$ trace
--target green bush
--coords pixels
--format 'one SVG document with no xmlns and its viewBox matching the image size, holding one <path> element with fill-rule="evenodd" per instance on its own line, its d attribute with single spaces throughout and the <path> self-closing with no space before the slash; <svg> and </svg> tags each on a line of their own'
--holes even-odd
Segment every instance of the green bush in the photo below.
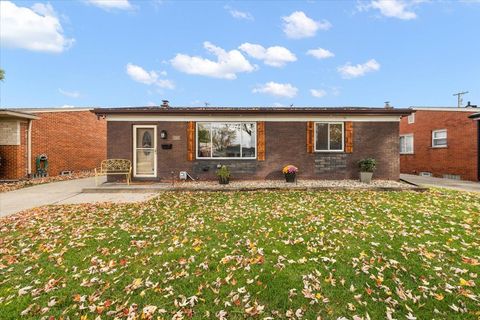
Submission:
<svg viewBox="0 0 480 320">
<path fill-rule="evenodd" d="M 374 172 L 376 168 L 376 160 L 372 158 L 367 158 L 359 161 L 358 164 L 361 172 Z"/>
</svg>

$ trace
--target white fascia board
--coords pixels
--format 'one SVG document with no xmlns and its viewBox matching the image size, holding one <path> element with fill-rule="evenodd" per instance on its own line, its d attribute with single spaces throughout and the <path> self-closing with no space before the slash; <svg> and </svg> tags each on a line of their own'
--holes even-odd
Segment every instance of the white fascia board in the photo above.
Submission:
<svg viewBox="0 0 480 320">
<path fill-rule="evenodd" d="M 212 115 L 187 115 L 183 116 L 177 115 L 128 115 L 113 114 L 105 116 L 107 121 L 116 122 L 132 121 L 133 122 L 175 122 L 198 121 L 209 121 L 213 122 L 218 121 L 228 122 L 233 121 L 245 121 L 286 122 L 296 122 L 319 121 L 333 121 L 372 122 L 399 122 L 401 117 L 397 115 L 387 115 L 375 116 L 369 115 L 365 116 L 349 115 L 325 115 L 321 116 L 315 115 L 311 116 L 299 115 Z"/>
</svg>

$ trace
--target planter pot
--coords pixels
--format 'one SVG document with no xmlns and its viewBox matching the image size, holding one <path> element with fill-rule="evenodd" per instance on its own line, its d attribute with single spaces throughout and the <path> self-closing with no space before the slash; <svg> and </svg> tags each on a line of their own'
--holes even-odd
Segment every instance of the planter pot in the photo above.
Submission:
<svg viewBox="0 0 480 320">
<path fill-rule="evenodd" d="M 294 183 L 296 179 L 296 174 L 285 174 L 285 178 L 287 183 Z"/>
<path fill-rule="evenodd" d="M 229 184 L 229 178 L 225 178 L 219 177 L 219 183 L 222 184 Z"/>
<path fill-rule="evenodd" d="M 367 183 L 367 184 L 371 183 L 372 178 L 373 174 L 373 172 L 360 172 L 360 181 L 363 183 Z"/>
</svg>

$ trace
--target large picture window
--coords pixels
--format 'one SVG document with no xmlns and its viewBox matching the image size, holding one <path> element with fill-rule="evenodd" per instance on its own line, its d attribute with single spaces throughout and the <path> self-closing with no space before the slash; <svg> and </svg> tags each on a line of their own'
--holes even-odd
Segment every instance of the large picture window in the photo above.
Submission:
<svg viewBox="0 0 480 320">
<path fill-rule="evenodd" d="M 340 152 L 344 150 L 344 122 L 316 122 L 315 125 L 315 151 L 332 152 Z"/>
<path fill-rule="evenodd" d="M 198 122 L 196 135 L 197 143 L 197 159 L 219 159 L 223 158 L 228 159 L 232 158 L 249 159 L 256 159 L 256 123 L 252 122 Z"/>
</svg>

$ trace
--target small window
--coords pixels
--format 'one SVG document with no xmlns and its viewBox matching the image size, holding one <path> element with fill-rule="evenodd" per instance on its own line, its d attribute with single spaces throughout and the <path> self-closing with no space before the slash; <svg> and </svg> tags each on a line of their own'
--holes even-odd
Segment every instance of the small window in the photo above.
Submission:
<svg viewBox="0 0 480 320">
<path fill-rule="evenodd" d="M 342 152 L 344 148 L 344 126 L 343 122 L 319 122 L 315 124 L 315 151 L 332 152 Z"/>
<path fill-rule="evenodd" d="M 413 113 L 409 115 L 408 118 L 408 124 L 412 124 L 415 123 L 415 113 Z"/>
<path fill-rule="evenodd" d="M 411 134 L 407 135 L 401 135 L 400 138 L 400 154 L 413 154 L 414 152 L 414 142 L 413 135 Z"/>
<path fill-rule="evenodd" d="M 432 147 L 436 148 L 447 147 L 447 130 L 445 129 L 441 129 L 443 130 L 436 130 L 432 132 Z"/>
</svg>

